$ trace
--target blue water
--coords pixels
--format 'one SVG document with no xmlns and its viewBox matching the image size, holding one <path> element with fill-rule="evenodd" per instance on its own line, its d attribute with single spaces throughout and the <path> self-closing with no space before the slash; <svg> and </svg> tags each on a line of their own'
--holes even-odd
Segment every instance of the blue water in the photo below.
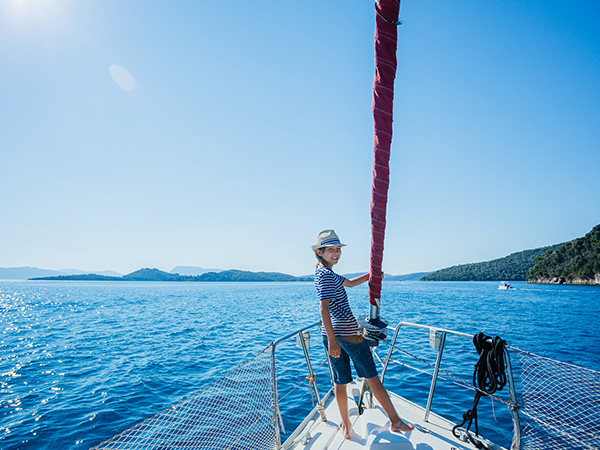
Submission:
<svg viewBox="0 0 600 450">
<path fill-rule="evenodd" d="M 87 449 L 167 407 L 216 380 L 266 347 L 269 342 L 295 329 L 318 320 L 318 307 L 312 283 L 210 283 L 0 282 L 0 449 Z M 400 320 L 423 323 L 473 334 L 482 331 L 489 335 L 500 335 L 512 345 L 554 359 L 600 371 L 600 337 L 597 332 L 600 309 L 600 287 L 551 286 L 514 283 L 515 291 L 499 291 L 496 283 L 449 283 L 385 282 L 383 290 L 383 316 L 393 323 Z M 385 384 L 418 403 L 424 403 L 422 390 L 428 388 L 430 379 L 401 370 L 387 378 Z M 311 402 L 308 390 L 302 387 L 287 397 L 286 426 L 292 426 L 307 410 L 293 405 L 299 400 Z M 455 398 L 449 393 L 450 404 L 433 403 L 456 422 L 472 400 Z M 367 311 L 367 287 L 348 289 L 351 306 L 357 315 Z M 472 364 L 461 367 L 462 356 L 447 359 L 446 366 L 470 376 Z M 283 351 L 279 353 L 278 368 L 296 370 L 300 365 Z M 476 351 L 469 344 L 462 352 L 471 355 Z M 320 340 L 313 337 L 311 343 L 317 349 Z M 437 391 L 448 389 L 442 383 Z"/>
</svg>

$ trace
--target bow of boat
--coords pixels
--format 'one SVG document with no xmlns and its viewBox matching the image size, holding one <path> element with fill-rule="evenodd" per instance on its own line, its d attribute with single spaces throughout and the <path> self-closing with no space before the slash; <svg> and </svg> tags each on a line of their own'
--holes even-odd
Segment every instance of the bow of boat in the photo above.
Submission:
<svg viewBox="0 0 600 450">
<path fill-rule="evenodd" d="M 283 445 L 283 449 L 304 450 L 336 449 L 343 450 L 376 449 L 421 450 L 471 450 L 476 448 L 472 443 L 456 437 L 452 434 L 453 423 L 434 413 L 430 413 L 427 421 L 424 421 L 425 409 L 392 392 L 389 393 L 395 408 L 404 421 L 413 424 L 415 428 L 412 432 L 393 432 L 390 428 L 390 423 L 384 410 L 375 399 L 372 406 L 369 405 L 371 399 L 367 395 L 365 408 L 360 415 L 357 399 L 364 386 L 364 379 L 355 379 L 348 387 L 348 397 L 349 411 L 353 429 L 351 439 L 345 439 L 340 428 L 341 419 L 334 396 L 331 391 L 323 398 L 326 420 L 322 419 L 317 407 L 315 408 L 290 436 Z M 484 439 L 485 444 L 492 450 L 505 450 L 502 448 Z"/>
</svg>

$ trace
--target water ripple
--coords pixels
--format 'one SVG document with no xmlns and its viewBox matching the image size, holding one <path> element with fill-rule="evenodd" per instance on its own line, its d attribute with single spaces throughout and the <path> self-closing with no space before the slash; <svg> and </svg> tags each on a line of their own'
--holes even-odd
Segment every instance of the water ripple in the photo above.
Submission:
<svg viewBox="0 0 600 450">
<path fill-rule="evenodd" d="M 89 448 L 203 388 L 265 348 L 269 342 L 297 328 L 318 320 L 318 306 L 312 283 L 174 283 L 0 282 L 0 449 L 60 449 Z M 600 289 L 587 287 L 533 286 L 518 283 L 516 291 L 498 291 L 494 283 L 389 283 L 384 283 L 383 316 L 473 333 L 499 334 L 515 346 L 564 361 L 600 370 L 600 339 L 591 325 L 600 313 Z M 419 403 L 429 380 L 426 376 L 401 370 L 386 377 L 386 384 Z M 287 391 L 306 375 L 296 362 L 297 349 L 281 347 L 278 351 L 278 366 L 289 371 L 281 378 L 282 393 Z M 302 417 L 310 408 L 310 393 L 305 382 L 284 400 L 288 420 Z M 455 420 L 469 407 L 469 398 L 460 398 L 441 382 L 440 388 L 449 391 L 447 406 L 441 400 L 437 405 Z M 456 349 L 457 357 L 449 356 L 445 363 L 469 379 L 472 362 L 464 370 L 464 354 L 474 353 L 469 343 Z M 365 314 L 367 307 L 367 288 L 363 286 L 348 291 L 354 313 Z M 315 336 L 310 352 L 319 362 L 325 358 Z M 321 365 L 320 390 L 326 391 L 328 376 Z M 425 345 L 419 356 L 430 358 L 435 354 Z M 405 343 L 421 337 L 404 335 Z"/>
</svg>

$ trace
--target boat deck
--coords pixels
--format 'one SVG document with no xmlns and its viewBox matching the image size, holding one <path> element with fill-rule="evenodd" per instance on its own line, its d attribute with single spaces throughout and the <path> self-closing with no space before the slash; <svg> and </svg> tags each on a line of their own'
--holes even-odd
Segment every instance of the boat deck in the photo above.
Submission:
<svg viewBox="0 0 600 450">
<path fill-rule="evenodd" d="M 360 416 L 355 399 L 351 395 L 362 387 L 362 381 L 356 381 L 348 386 L 349 400 L 349 412 L 353 427 L 351 439 L 345 439 L 340 431 L 341 418 L 333 395 L 329 393 L 324 399 L 327 421 L 323 422 L 315 409 L 282 446 L 286 449 L 303 450 L 332 449 L 337 450 L 378 449 L 419 450 L 471 450 L 477 448 L 469 442 L 462 441 L 454 436 L 451 431 L 454 424 L 435 414 L 430 413 L 428 421 L 424 421 L 425 409 L 391 392 L 390 396 L 401 418 L 416 427 L 414 431 L 401 433 L 390 431 L 390 423 L 382 407 L 375 401 L 373 408 L 366 408 Z M 485 440 L 485 442 L 490 448 L 498 450 L 503 449 Z"/>
</svg>

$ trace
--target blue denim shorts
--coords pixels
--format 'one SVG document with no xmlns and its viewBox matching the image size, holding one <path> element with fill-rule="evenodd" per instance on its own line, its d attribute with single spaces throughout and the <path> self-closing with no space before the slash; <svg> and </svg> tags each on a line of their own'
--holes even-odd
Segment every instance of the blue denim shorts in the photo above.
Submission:
<svg viewBox="0 0 600 450">
<path fill-rule="evenodd" d="M 333 371 L 335 384 L 343 385 L 352 382 L 352 377 L 350 363 L 350 358 L 359 377 L 367 378 L 371 378 L 378 375 L 378 374 L 370 348 L 369 344 L 364 340 L 358 344 L 353 344 L 344 339 L 342 336 L 336 336 L 338 342 L 341 348 L 341 352 L 340 357 L 336 358 L 329 356 Z M 322 339 L 328 352 L 328 340 L 326 336 Z"/>
</svg>

